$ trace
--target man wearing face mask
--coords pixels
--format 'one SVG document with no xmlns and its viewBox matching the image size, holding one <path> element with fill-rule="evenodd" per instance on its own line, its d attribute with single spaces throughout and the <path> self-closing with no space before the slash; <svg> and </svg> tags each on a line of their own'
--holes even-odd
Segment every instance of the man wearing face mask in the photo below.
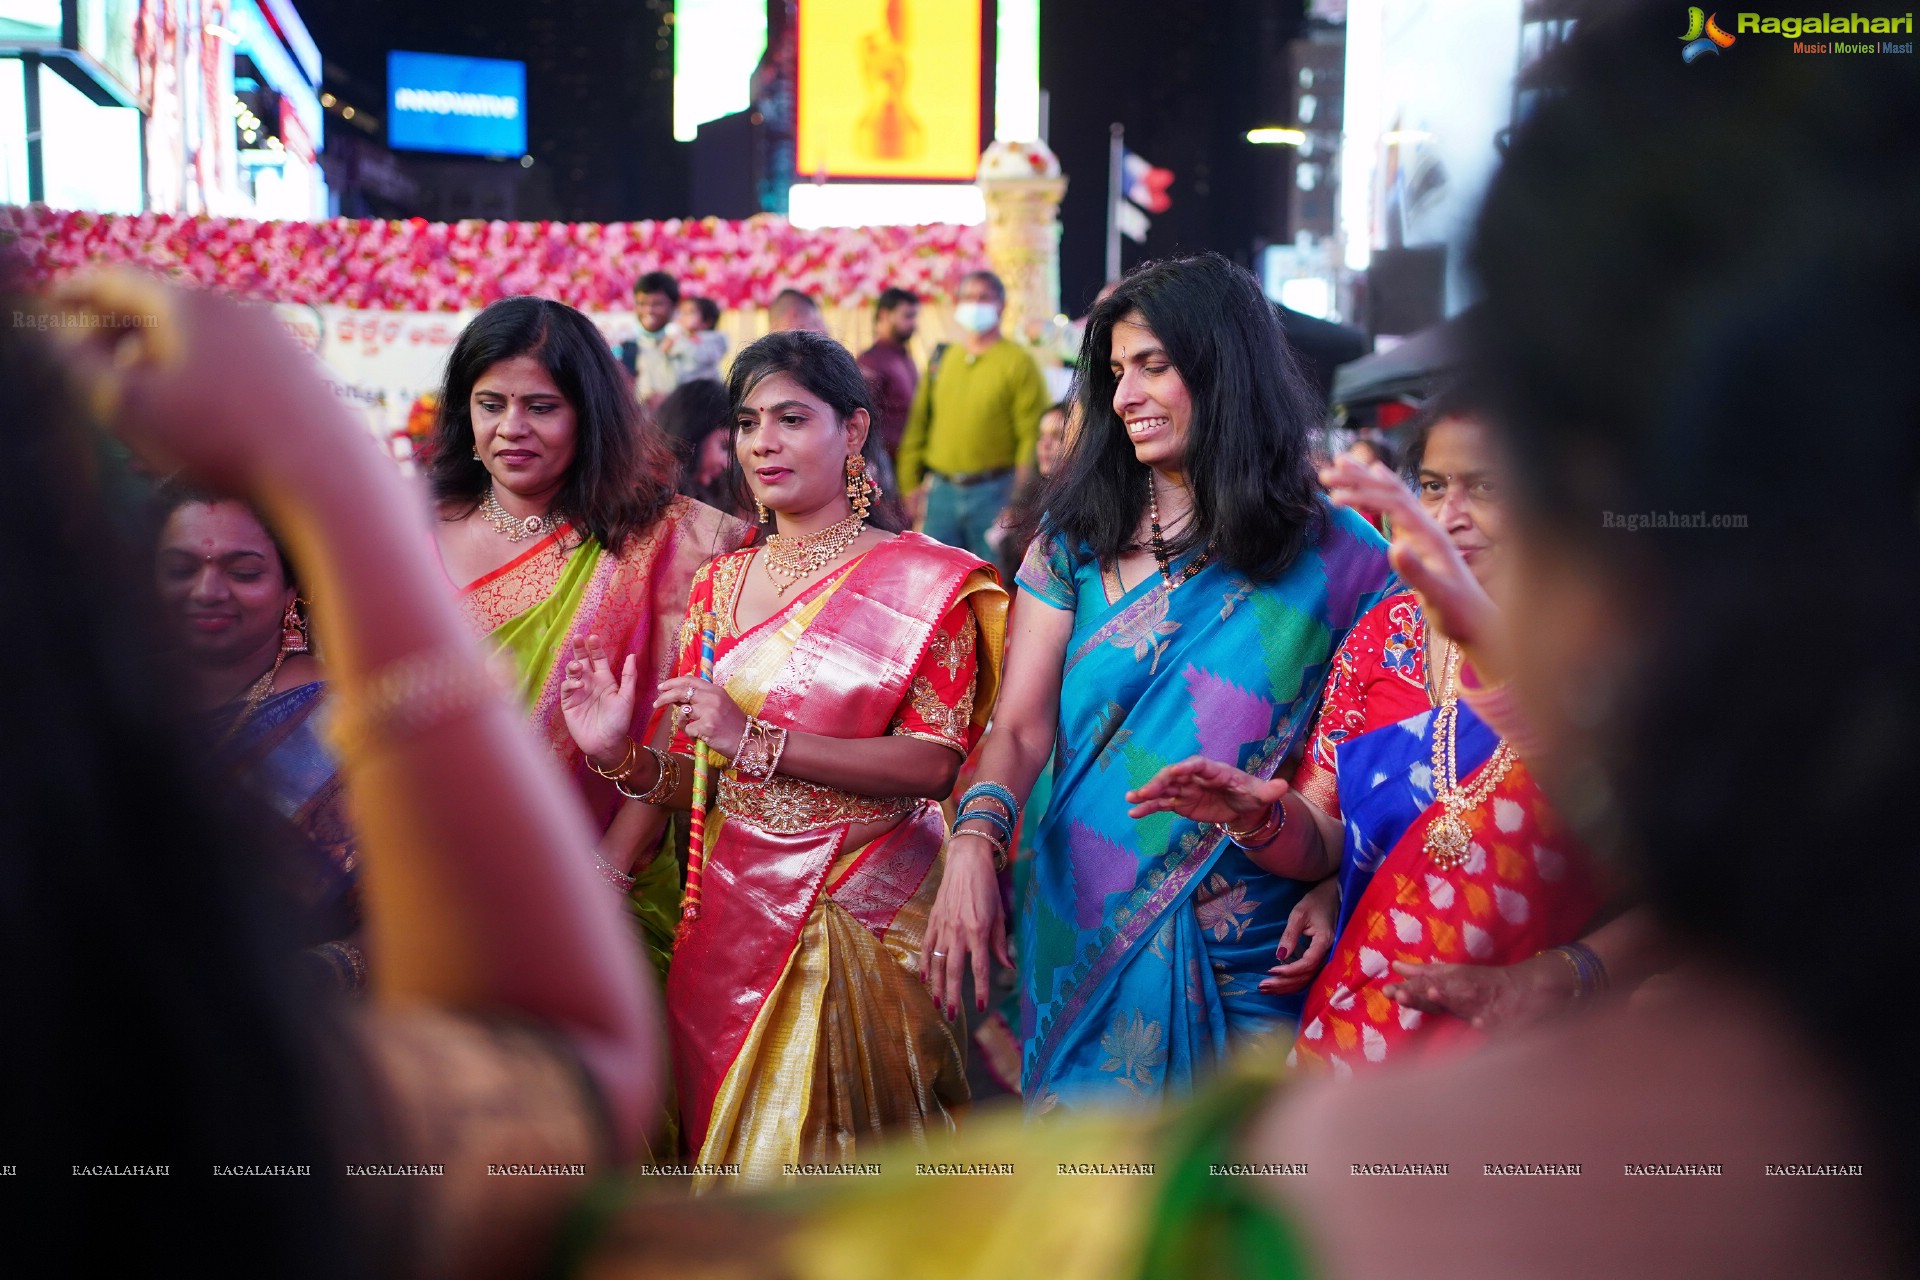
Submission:
<svg viewBox="0 0 1920 1280">
<path fill-rule="evenodd" d="M 1001 335 L 1001 318 L 1006 297 L 1003 282 L 990 271 L 976 271 L 962 278 L 954 317 L 967 335 L 960 345 L 937 353 L 913 400 L 898 454 L 899 481 L 924 533 L 947 544 L 964 548 L 991 562 L 994 552 L 986 539 L 1016 486 L 1032 472 L 1040 417 L 1051 400 L 1036 361 L 1021 346 Z"/>
</svg>

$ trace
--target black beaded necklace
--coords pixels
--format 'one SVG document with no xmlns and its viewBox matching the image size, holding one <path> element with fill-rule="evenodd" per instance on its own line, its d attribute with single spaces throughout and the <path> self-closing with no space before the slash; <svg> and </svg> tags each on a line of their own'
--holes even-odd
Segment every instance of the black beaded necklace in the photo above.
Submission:
<svg viewBox="0 0 1920 1280">
<path fill-rule="evenodd" d="M 1150 478 L 1149 487 L 1150 547 L 1157 563 L 1160 575 L 1170 591 L 1175 590 L 1200 572 L 1208 562 L 1214 549 L 1214 544 L 1211 540 L 1184 568 L 1177 579 L 1171 570 L 1170 559 L 1160 523 L 1157 507 L 1157 498 Z"/>
</svg>

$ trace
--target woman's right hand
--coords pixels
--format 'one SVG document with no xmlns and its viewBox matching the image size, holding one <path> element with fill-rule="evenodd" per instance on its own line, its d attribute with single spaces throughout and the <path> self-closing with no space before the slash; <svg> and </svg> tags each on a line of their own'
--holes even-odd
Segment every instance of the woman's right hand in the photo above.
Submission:
<svg viewBox="0 0 1920 1280">
<path fill-rule="evenodd" d="M 990 974 L 990 957 L 997 956 L 1002 964 L 1012 968 L 998 878 L 987 842 L 972 837 L 949 840 L 944 872 L 922 941 L 921 973 L 933 996 L 951 1022 L 957 1015 L 963 995 L 963 977 L 971 966 L 978 1010 L 985 1011 Z"/>
<path fill-rule="evenodd" d="M 629 752 L 636 699 L 636 655 L 628 653 L 621 671 L 616 675 L 598 636 L 589 634 L 584 645 L 575 640 L 559 693 L 563 718 L 575 742 L 590 761 L 609 769 L 617 767 Z"/>
<path fill-rule="evenodd" d="M 1164 768 L 1141 787 L 1127 793 L 1131 817 L 1137 820 L 1158 812 L 1171 811 L 1195 822 L 1225 824 L 1230 829 L 1245 831 L 1261 823 L 1290 788 L 1284 779 L 1262 779 L 1234 767 L 1196 755 Z"/>
</svg>

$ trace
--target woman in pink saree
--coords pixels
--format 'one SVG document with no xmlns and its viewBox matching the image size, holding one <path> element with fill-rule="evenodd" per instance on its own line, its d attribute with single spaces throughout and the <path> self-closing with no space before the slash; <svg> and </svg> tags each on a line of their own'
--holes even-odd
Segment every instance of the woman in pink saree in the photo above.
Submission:
<svg viewBox="0 0 1920 1280">
<path fill-rule="evenodd" d="M 654 816 L 690 804 L 691 755 L 704 744 L 717 777 L 717 806 L 707 815 L 696 912 L 694 880 L 666 991 L 686 1150 L 702 1166 L 737 1166 L 748 1183 L 773 1179 L 794 1166 L 845 1162 L 882 1131 L 922 1140 L 949 1127 L 968 1096 L 960 1040 L 918 978 L 922 932 L 941 878 L 946 824 L 939 807 L 985 723 L 997 691 L 1007 598 L 993 570 L 975 557 L 912 533 L 891 533 L 867 523 L 874 490 L 865 465 L 870 419 L 864 380 L 850 354 L 821 334 L 776 333 L 742 351 L 732 370 L 735 452 L 754 500 L 778 522 L 763 543 L 715 559 L 695 578 L 674 677 L 662 683 L 656 705 L 676 715 L 670 753 L 642 749 L 624 734 L 635 696 L 600 648 L 589 645 L 562 692 L 568 722 L 587 757 L 614 773 Z M 712 637 L 712 680 L 698 678 L 704 632 Z"/>
</svg>

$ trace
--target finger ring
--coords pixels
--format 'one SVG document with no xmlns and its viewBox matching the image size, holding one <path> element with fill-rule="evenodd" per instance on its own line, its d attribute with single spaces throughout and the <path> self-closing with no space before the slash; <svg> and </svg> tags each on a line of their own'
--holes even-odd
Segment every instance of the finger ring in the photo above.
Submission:
<svg viewBox="0 0 1920 1280">
<path fill-rule="evenodd" d="M 946 952 L 935 950 L 930 953 L 933 958 L 945 958 Z"/>
<path fill-rule="evenodd" d="M 692 688 L 688 687 L 684 692 L 683 698 L 680 700 L 685 704 L 690 705 L 693 699 L 694 694 Z"/>
</svg>

